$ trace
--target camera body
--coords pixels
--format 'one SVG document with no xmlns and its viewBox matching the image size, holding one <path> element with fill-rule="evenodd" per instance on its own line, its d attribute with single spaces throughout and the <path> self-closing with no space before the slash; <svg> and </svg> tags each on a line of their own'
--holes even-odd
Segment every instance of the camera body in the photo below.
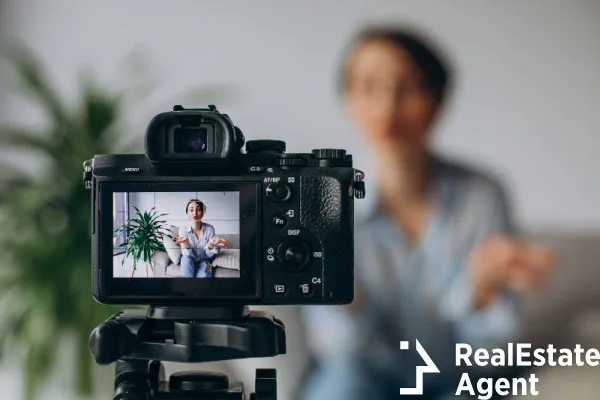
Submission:
<svg viewBox="0 0 600 400">
<path fill-rule="evenodd" d="M 93 296 L 101 304 L 208 305 L 348 304 L 353 298 L 354 198 L 364 197 L 363 174 L 352 167 L 352 157 L 339 149 L 318 149 L 308 153 L 285 153 L 285 142 L 272 140 L 248 141 L 243 153 L 244 136 L 225 114 L 220 113 L 213 107 L 189 110 L 177 105 L 173 111 L 158 115 L 151 121 L 146 134 L 146 154 L 96 155 L 87 167 L 84 178 L 92 193 L 92 210 Z M 202 203 L 197 209 L 189 205 Z"/>
</svg>

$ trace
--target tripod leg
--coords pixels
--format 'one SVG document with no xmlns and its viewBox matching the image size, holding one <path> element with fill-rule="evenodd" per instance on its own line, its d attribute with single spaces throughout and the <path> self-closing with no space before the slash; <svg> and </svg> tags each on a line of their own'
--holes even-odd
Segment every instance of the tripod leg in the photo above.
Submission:
<svg viewBox="0 0 600 400">
<path fill-rule="evenodd" d="M 255 393 L 252 393 L 250 397 L 251 400 L 277 400 L 277 394 L 276 371 L 275 369 L 256 369 L 255 389 Z"/>
<path fill-rule="evenodd" d="M 115 364 L 115 374 L 114 395 L 113 400 L 143 400 L 148 398 L 150 386 L 148 371 L 148 361 L 142 360 L 118 360 Z"/>
</svg>

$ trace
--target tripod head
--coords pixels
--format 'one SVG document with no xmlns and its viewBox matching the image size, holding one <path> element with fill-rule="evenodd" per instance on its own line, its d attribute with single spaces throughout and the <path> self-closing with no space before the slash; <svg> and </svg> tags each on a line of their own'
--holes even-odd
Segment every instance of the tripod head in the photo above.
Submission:
<svg viewBox="0 0 600 400">
<path fill-rule="evenodd" d="M 252 311 L 246 306 L 216 307 L 170 307 L 150 306 L 147 312 L 140 310 L 126 310 L 113 315 L 95 329 L 90 336 L 90 347 L 97 363 L 103 365 L 115 363 L 115 393 L 113 400 L 187 399 L 244 400 L 243 383 L 230 383 L 227 375 L 209 372 L 184 372 L 173 374 L 167 382 L 162 361 L 193 363 L 259 357 L 272 357 L 286 352 L 285 328 L 282 322 L 271 315 L 263 312 Z M 255 393 L 250 396 L 255 400 L 276 400 L 276 379 L 275 370 L 257 370 Z"/>
</svg>

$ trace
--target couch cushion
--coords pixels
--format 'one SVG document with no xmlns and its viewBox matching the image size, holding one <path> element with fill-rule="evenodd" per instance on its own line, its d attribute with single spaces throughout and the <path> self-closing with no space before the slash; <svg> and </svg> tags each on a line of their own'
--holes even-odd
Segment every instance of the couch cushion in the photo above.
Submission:
<svg viewBox="0 0 600 400">
<path fill-rule="evenodd" d="M 181 268 L 178 264 L 171 263 L 166 267 L 165 272 L 165 276 L 171 278 L 176 278 L 181 277 L 181 276 L 180 272 Z"/>
<path fill-rule="evenodd" d="M 240 270 L 240 250 L 228 248 L 229 249 L 221 249 L 219 253 L 213 260 L 212 264 L 216 267 L 234 270 Z"/>
<path fill-rule="evenodd" d="M 155 251 L 152 255 L 152 266 L 154 273 L 154 277 L 165 277 L 167 268 L 171 261 L 168 253 L 161 251 Z"/>
<path fill-rule="evenodd" d="M 169 225 L 167 229 L 168 229 L 168 236 L 163 237 L 163 245 L 172 263 L 179 265 L 180 260 L 182 255 L 181 247 L 173 242 L 172 237 L 177 236 L 180 229 L 177 226 Z"/>
</svg>

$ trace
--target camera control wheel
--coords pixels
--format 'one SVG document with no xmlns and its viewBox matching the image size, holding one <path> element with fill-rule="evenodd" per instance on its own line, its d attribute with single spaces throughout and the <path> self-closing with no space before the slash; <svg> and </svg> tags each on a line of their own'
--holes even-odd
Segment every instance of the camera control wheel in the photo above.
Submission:
<svg viewBox="0 0 600 400">
<path fill-rule="evenodd" d="M 277 248 L 276 258 L 282 268 L 287 271 L 292 272 L 301 272 L 307 265 L 311 258 L 311 249 L 309 244 L 301 238 L 293 237 L 295 238 L 288 238 L 281 242 Z"/>
<path fill-rule="evenodd" d="M 346 151 L 342 149 L 330 149 L 324 148 L 326 149 L 314 149 L 312 152 L 313 156 L 318 159 L 343 159 L 346 155 Z"/>
<path fill-rule="evenodd" d="M 277 202 L 284 202 L 290 199 L 292 192 L 290 187 L 287 184 L 279 182 L 281 183 L 272 183 L 266 186 L 265 192 L 266 196 L 271 200 Z"/>
</svg>

